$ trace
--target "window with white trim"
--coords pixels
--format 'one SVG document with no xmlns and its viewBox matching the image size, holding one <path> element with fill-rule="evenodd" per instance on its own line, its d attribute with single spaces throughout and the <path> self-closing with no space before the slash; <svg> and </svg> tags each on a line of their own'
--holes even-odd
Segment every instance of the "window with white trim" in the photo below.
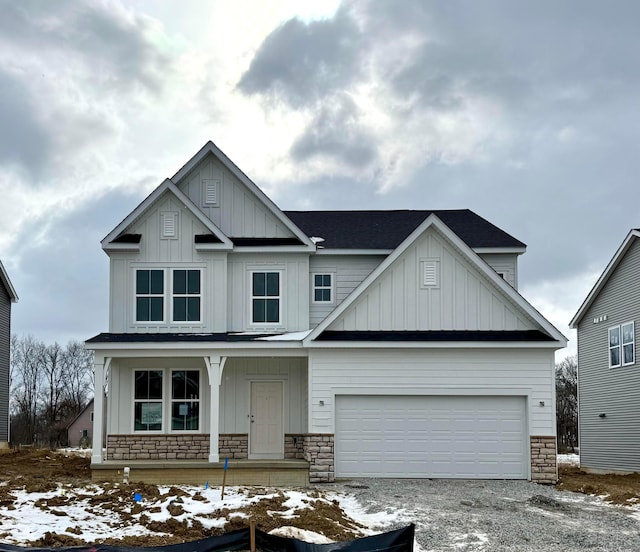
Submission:
<svg viewBox="0 0 640 552">
<path fill-rule="evenodd" d="M 609 363 L 610 367 L 616 367 L 630 365 L 635 363 L 635 334 L 634 321 L 609 328 L 608 332 L 609 342 Z"/>
<path fill-rule="evenodd" d="M 252 323 L 257 324 L 267 323 L 272 324 L 280 322 L 281 295 L 280 276 L 280 272 L 252 272 Z"/>
<path fill-rule="evenodd" d="M 172 272 L 172 320 L 175 322 L 201 322 L 201 271 L 198 269 L 174 269 Z"/>
<path fill-rule="evenodd" d="M 333 302 L 333 274 L 313 274 L 313 297 L 312 299 L 314 303 L 329 303 Z"/>
<path fill-rule="evenodd" d="M 134 375 L 134 431 L 162 431 L 163 409 L 163 370 L 135 370 Z"/>
<path fill-rule="evenodd" d="M 164 321 L 164 271 L 160 269 L 136 269 L 136 297 L 135 318 L 136 322 L 160 322 Z"/>
<path fill-rule="evenodd" d="M 199 431 L 200 381 L 200 370 L 175 370 L 172 372 L 171 387 L 171 431 Z"/>
</svg>

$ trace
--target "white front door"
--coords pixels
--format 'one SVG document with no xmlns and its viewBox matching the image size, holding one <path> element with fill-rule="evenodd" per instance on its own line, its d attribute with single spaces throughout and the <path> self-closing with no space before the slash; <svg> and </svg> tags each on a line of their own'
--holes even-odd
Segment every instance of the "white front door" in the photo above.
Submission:
<svg viewBox="0 0 640 552">
<path fill-rule="evenodd" d="M 249 457 L 256 459 L 276 459 L 284 457 L 283 405 L 283 382 L 257 382 L 253 381 L 251 385 L 251 402 L 249 444 Z"/>
</svg>

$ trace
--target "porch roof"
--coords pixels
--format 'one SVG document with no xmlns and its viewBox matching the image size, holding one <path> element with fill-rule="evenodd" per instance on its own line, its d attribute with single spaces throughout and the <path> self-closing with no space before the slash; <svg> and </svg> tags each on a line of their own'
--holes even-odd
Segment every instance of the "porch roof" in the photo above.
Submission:
<svg viewBox="0 0 640 552">
<path fill-rule="evenodd" d="M 86 343 L 162 343 L 194 342 L 249 342 L 264 338 L 273 336 L 273 334 L 259 333 L 246 333 L 241 333 L 101 333 L 87 340 Z"/>
<path fill-rule="evenodd" d="M 504 342 L 514 342 L 531 341 L 535 342 L 548 341 L 555 341 L 552 337 L 538 330 L 488 331 L 471 331 L 438 330 L 434 331 L 324 331 L 316 339 L 320 341 L 377 341 L 434 342 L 438 341 L 453 342 L 489 342 L 493 341 Z"/>
</svg>

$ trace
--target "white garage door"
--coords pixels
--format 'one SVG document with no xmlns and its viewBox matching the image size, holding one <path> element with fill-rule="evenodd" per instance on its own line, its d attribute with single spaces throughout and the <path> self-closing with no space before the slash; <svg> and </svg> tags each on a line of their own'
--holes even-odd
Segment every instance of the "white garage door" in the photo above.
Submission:
<svg viewBox="0 0 640 552">
<path fill-rule="evenodd" d="M 336 396 L 335 467 L 336 477 L 409 477 L 526 479 L 528 475 L 527 435 L 524 397 L 430 396 L 366 396 Z"/>
</svg>

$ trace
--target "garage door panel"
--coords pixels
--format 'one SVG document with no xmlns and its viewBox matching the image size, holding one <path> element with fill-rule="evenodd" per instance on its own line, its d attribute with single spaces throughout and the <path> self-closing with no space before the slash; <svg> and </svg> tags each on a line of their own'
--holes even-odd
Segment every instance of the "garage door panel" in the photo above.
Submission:
<svg viewBox="0 0 640 552">
<path fill-rule="evenodd" d="M 525 422 L 525 401 L 523 397 L 400 396 L 336 396 L 335 474 L 339 477 L 389 477 L 526 478 L 528 469 Z"/>
</svg>

